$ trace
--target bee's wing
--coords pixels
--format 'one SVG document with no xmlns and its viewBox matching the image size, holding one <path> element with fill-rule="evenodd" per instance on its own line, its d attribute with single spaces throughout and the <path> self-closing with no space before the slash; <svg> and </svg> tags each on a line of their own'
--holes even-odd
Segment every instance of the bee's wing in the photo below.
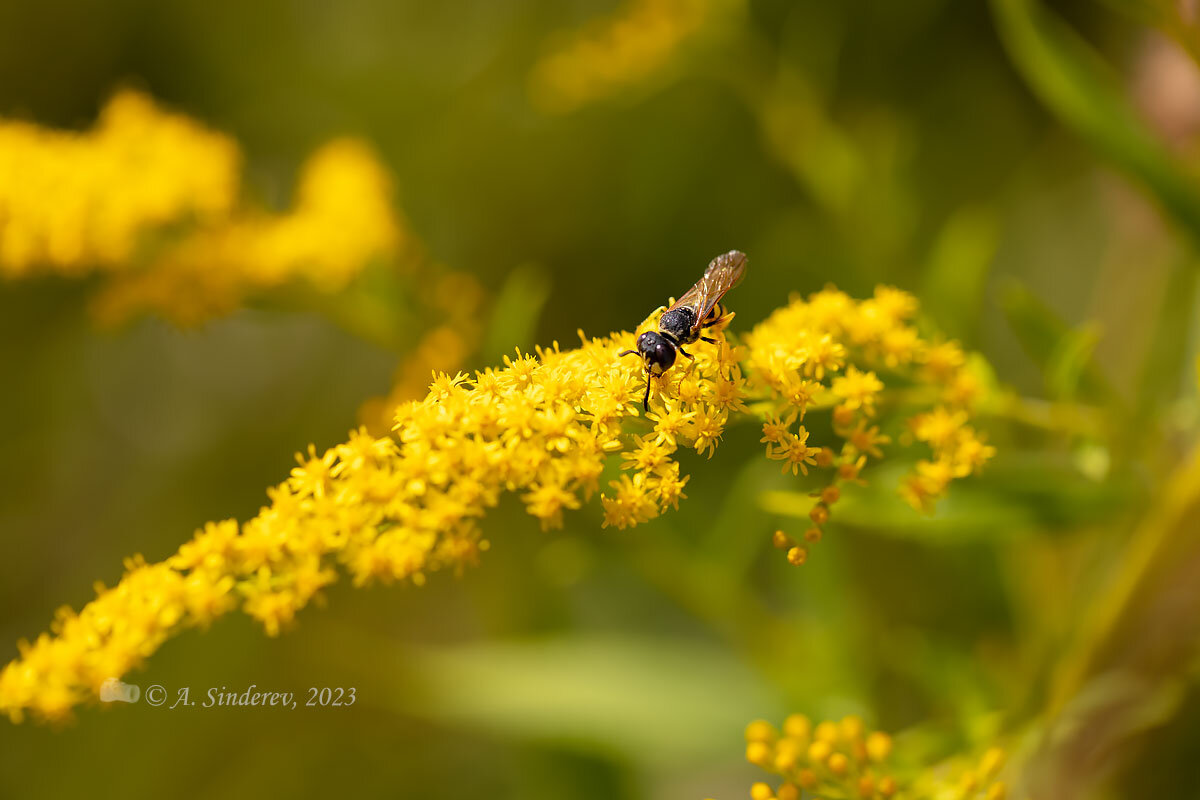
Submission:
<svg viewBox="0 0 1200 800">
<path fill-rule="evenodd" d="M 726 293 L 740 282 L 744 276 L 747 258 L 740 251 L 731 251 L 714 259 L 710 263 L 701 279 L 671 307 L 674 308 L 688 306 L 695 312 L 693 330 L 699 329 L 707 316 Z"/>
<path fill-rule="evenodd" d="M 706 304 L 710 285 L 706 282 L 707 274 L 678 299 L 668 310 L 672 310 L 684 307 L 689 307 L 698 314 L 700 308 Z"/>
</svg>

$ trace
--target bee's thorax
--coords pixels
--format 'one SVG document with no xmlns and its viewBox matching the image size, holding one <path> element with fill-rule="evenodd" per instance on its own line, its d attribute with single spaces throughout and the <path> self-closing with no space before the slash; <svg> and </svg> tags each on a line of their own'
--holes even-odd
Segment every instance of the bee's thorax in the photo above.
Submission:
<svg viewBox="0 0 1200 800">
<path fill-rule="evenodd" d="M 660 331 L 671 336 L 675 339 L 686 343 L 696 322 L 694 310 L 686 305 L 669 310 L 662 315 L 659 322 Z"/>
</svg>

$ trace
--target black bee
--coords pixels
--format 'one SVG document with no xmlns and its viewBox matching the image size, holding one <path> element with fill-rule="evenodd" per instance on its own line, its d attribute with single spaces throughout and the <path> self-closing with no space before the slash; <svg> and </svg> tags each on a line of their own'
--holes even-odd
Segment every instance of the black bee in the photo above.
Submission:
<svg viewBox="0 0 1200 800">
<path fill-rule="evenodd" d="M 643 405 L 648 412 L 648 400 L 652 375 L 661 375 L 675 363 L 677 352 L 695 360 L 683 347 L 699 340 L 715 344 L 713 339 L 699 335 L 703 329 L 716 324 L 725 318 L 725 309 L 719 302 L 727 292 L 740 283 L 744 275 L 747 261 L 745 254 L 735 250 L 719 256 L 711 261 L 701 279 L 660 317 L 658 332 L 648 331 L 638 337 L 635 350 L 626 350 L 618 355 L 640 355 L 644 360 L 647 372 L 646 387 Z"/>
</svg>

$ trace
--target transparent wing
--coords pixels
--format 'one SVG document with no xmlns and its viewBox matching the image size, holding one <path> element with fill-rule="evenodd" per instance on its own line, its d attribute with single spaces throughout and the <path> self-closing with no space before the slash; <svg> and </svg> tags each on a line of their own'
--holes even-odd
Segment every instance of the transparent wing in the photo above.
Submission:
<svg viewBox="0 0 1200 800">
<path fill-rule="evenodd" d="M 699 328 L 713 308 L 729 290 L 738 284 L 744 276 L 747 260 L 745 255 L 738 251 L 731 251 L 712 260 L 701 279 L 672 306 L 672 308 L 690 307 L 694 313 L 693 331 Z"/>
</svg>

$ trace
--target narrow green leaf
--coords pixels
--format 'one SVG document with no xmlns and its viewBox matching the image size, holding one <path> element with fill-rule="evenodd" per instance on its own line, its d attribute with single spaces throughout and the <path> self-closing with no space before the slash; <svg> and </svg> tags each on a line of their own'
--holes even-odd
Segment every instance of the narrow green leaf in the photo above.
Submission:
<svg viewBox="0 0 1200 800">
<path fill-rule="evenodd" d="M 1001 307 L 1014 333 L 1025 351 L 1042 370 L 1050 397 L 1061 400 L 1084 398 L 1116 400 L 1116 395 L 1092 356 L 1099 335 L 1090 325 L 1074 330 L 1055 312 L 1025 286 L 1014 281 L 1001 294 Z"/>
<path fill-rule="evenodd" d="M 676 638 L 652 638 L 618 635 L 573 635 L 540 639 L 413 648 L 386 642 L 371 643 L 384 663 L 393 662 L 406 678 L 387 706 L 403 714 L 530 740 L 556 742 L 598 752 L 613 753 L 637 762 L 684 760 L 719 756 L 751 715 L 783 713 L 783 702 L 755 674 L 727 652 L 707 643 Z"/>
<path fill-rule="evenodd" d="M 918 513 L 899 497 L 897 488 L 911 465 L 900 464 L 882 465 L 868 472 L 866 487 L 847 486 L 834 512 L 835 523 L 892 538 L 911 539 L 930 544 L 960 545 L 972 541 L 1008 541 L 1037 534 L 1041 531 L 1061 530 L 1106 520 L 1139 497 L 1134 480 L 1127 472 L 1113 472 L 1098 480 L 1088 476 L 1068 453 L 1054 459 L 1041 452 L 1004 450 L 982 475 L 953 482 L 932 515 Z"/>
<path fill-rule="evenodd" d="M 1165 405 L 1175 400 L 1195 379 L 1195 373 L 1189 358 L 1193 344 L 1191 333 L 1196 315 L 1198 283 L 1196 270 L 1181 265 L 1171 271 L 1165 286 L 1152 341 L 1147 349 L 1138 384 L 1137 409 L 1141 419 L 1150 419 Z"/>
<path fill-rule="evenodd" d="M 998 226 L 993 212 L 981 209 L 962 209 L 949 218 L 938 235 L 925 269 L 921 296 L 925 309 L 945 332 L 956 338 L 969 338 L 979 315 L 988 273 L 998 244 Z"/>
<path fill-rule="evenodd" d="M 517 267 L 510 272 L 495 299 L 482 353 L 484 363 L 498 362 L 504 354 L 511 354 L 513 346 L 531 347 L 535 339 L 536 326 L 551 289 L 549 276 L 545 269 L 535 264 L 526 264 Z"/>
<path fill-rule="evenodd" d="M 1084 137 L 1112 163 L 1142 183 L 1165 210 L 1192 237 L 1200 241 L 1200 190 L 1191 176 L 1144 125 L 1125 98 L 1118 79 L 1095 51 L 1075 32 L 1035 0 L 992 0 L 992 8 L 1006 49 L 1031 88 L 1059 119 Z"/>
<path fill-rule="evenodd" d="M 1099 326 L 1093 323 L 1069 331 L 1063 335 L 1051 353 L 1046 365 L 1046 380 L 1049 396 L 1055 399 L 1067 401 L 1076 399 L 1082 378 L 1091 361 L 1100 338 Z"/>
</svg>

